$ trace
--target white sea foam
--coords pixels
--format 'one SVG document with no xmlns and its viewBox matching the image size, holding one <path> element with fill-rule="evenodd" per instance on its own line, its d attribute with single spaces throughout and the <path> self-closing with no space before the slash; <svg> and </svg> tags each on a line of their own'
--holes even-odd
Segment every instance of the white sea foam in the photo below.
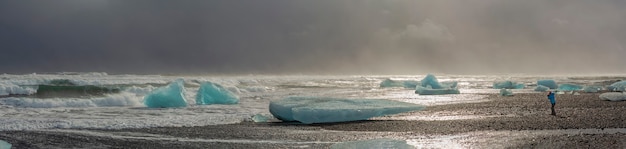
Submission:
<svg viewBox="0 0 626 149">
<path fill-rule="evenodd" d="M 23 108 L 48 108 L 71 107 L 98 107 L 121 106 L 140 106 L 140 98 L 133 94 L 127 93 L 117 94 L 109 95 L 106 97 L 86 99 L 74 98 L 57 98 L 43 99 L 23 97 L 16 97 L 0 98 L 0 104 L 14 107 Z"/>
<path fill-rule="evenodd" d="M 15 95 L 28 95 L 36 93 L 36 88 L 32 87 L 23 87 L 16 85 L 12 83 L 6 82 L 0 82 L 0 96 Z"/>
</svg>

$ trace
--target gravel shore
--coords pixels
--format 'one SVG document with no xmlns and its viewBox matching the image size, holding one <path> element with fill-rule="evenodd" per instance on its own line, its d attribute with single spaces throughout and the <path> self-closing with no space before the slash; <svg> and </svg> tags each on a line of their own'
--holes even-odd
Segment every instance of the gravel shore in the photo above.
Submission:
<svg viewBox="0 0 626 149">
<path fill-rule="evenodd" d="M 550 115 L 550 105 L 544 93 L 520 93 L 506 98 L 495 94 L 488 94 L 487 102 L 429 106 L 426 110 L 407 113 L 365 121 L 326 124 L 272 123 L 262 123 L 244 122 L 236 124 L 193 127 L 174 127 L 112 130 L 70 129 L 27 131 L 0 131 L 0 140 L 5 140 L 12 144 L 14 148 L 327 148 L 331 145 L 339 142 L 380 138 L 390 138 L 408 140 L 414 140 L 413 145 L 420 147 L 440 147 L 448 148 L 446 144 L 432 145 L 444 139 L 449 138 L 460 145 L 451 147 L 482 148 L 626 148 L 626 136 L 624 128 L 626 128 L 626 102 L 603 101 L 598 98 L 599 93 L 582 93 L 578 95 L 565 94 L 557 95 L 556 116 Z M 398 120 L 399 117 L 462 117 L 471 116 L 472 118 L 433 120 Z"/>
</svg>

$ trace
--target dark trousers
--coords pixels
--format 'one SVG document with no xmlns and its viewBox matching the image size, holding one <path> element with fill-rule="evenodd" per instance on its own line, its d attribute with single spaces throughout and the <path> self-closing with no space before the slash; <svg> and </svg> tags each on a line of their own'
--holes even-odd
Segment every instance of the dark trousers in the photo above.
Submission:
<svg viewBox="0 0 626 149">
<path fill-rule="evenodd" d="M 550 104 L 552 105 L 551 108 L 551 113 L 552 111 L 551 115 L 556 115 L 555 108 L 555 103 Z"/>
</svg>

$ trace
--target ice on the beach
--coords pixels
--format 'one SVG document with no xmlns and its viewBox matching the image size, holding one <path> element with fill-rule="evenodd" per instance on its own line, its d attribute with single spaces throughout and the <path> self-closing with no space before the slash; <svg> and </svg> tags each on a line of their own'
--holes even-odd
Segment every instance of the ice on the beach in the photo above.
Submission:
<svg viewBox="0 0 626 149">
<path fill-rule="evenodd" d="M 460 91 L 456 88 L 451 88 L 433 89 L 432 87 L 428 86 L 427 87 L 417 86 L 415 93 L 421 95 L 436 95 L 453 94 L 460 94 Z"/>
<path fill-rule="evenodd" d="M 252 117 L 251 119 L 255 122 L 268 122 L 270 118 L 264 115 L 261 114 L 257 114 L 253 116 Z"/>
<path fill-rule="evenodd" d="M 503 88 L 501 89 L 500 90 L 500 95 L 503 96 L 513 96 L 513 95 L 512 91 L 511 91 L 507 89 Z"/>
<path fill-rule="evenodd" d="M 585 86 L 583 89 L 584 92 L 589 93 L 595 93 L 601 90 L 603 88 L 599 86 Z"/>
<path fill-rule="evenodd" d="M 380 83 L 380 87 L 402 87 L 410 89 L 414 89 L 420 83 L 419 81 L 411 80 L 394 80 L 387 78 L 389 79 L 386 79 Z"/>
<path fill-rule="evenodd" d="M 607 87 L 608 90 L 611 91 L 626 91 L 626 80 L 624 81 L 622 81 L 616 82 Z"/>
<path fill-rule="evenodd" d="M 496 89 L 503 89 L 501 88 L 508 89 L 522 89 L 526 86 L 525 85 L 520 83 L 519 85 L 518 83 L 511 81 L 502 81 L 500 82 L 494 82 L 493 84 L 493 88 Z"/>
<path fill-rule="evenodd" d="M 238 97 L 234 94 L 222 86 L 221 85 L 210 82 L 204 82 L 206 83 L 202 83 L 197 93 L 196 98 L 196 104 L 200 105 L 219 104 L 237 104 L 239 101 L 239 97 Z"/>
<path fill-rule="evenodd" d="M 416 87 L 415 93 L 417 94 L 424 95 L 433 95 L 452 94 L 460 94 L 460 91 L 456 88 L 457 86 L 457 82 L 450 82 L 440 83 L 434 75 L 430 74 L 428 74 L 425 78 L 421 80 L 421 84 L 417 86 Z"/>
<path fill-rule="evenodd" d="M 381 139 L 375 139 L 367 140 L 353 141 L 334 144 L 329 148 L 334 149 L 368 149 L 366 148 L 373 149 L 412 149 L 416 148 L 410 145 L 404 140 L 399 140 L 383 138 Z"/>
<path fill-rule="evenodd" d="M 181 107 L 186 107 L 187 105 L 184 93 L 184 79 L 177 79 L 166 86 L 158 88 L 154 90 L 150 93 L 144 97 L 144 103 L 147 107 L 152 108 L 158 108 Z"/>
<path fill-rule="evenodd" d="M 367 120 L 369 118 L 394 114 L 424 109 L 424 106 L 408 103 L 396 101 L 380 99 L 346 99 L 322 97 L 289 97 L 281 100 L 271 101 L 269 106 L 269 110 L 272 115 L 277 118 L 284 121 L 298 121 L 306 124 L 317 123 L 345 122 L 350 121 Z"/>
<path fill-rule="evenodd" d="M 538 80 L 537 83 L 537 85 L 541 85 L 547 87 L 551 89 L 557 89 L 558 87 L 557 83 L 553 80 Z"/>
<path fill-rule="evenodd" d="M 11 144 L 3 140 L 0 140 L 0 149 L 9 149 L 13 146 Z"/>
<path fill-rule="evenodd" d="M 581 90 L 583 87 L 579 85 L 571 84 L 561 84 L 558 86 L 558 90 L 563 91 L 572 91 Z"/>
<path fill-rule="evenodd" d="M 622 101 L 626 100 L 626 93 L 620 92 L 606 92 L 608 93 L 603 93 L 598 97 L 604 100 L 617 101 Z"/>
<path fill-rule="evenodd" d="M 538 85 L 534 90 L 534 91 L 538 91 L 543 92 L 547 91 L 551 88 L 542 85 Z"/>
</svg>

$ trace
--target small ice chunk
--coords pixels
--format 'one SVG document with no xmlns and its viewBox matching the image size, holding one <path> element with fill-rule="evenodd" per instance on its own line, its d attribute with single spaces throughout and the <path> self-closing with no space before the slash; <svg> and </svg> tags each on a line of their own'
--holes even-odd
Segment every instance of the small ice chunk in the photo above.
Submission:
<svg viewBox="0 0 626 149">
<path fill-rule="evenodd" d="M 626 80 L 624 81 L 622 81 L 616 82 L 607 87 L 608 90 L 611 91 L 626 91 Z"/>
<path fill-rule="evenodd" d="M 574 92 L 573 95 L 580 95 L 580 93 L 576 92 Z"/>
<path fill-rule="evenodd" d="M 367 140 L 353 141 L 334 144 L 329 148 L 334 149 L 364 149 L 368 148 L 373 149 L 412 149 L 416 148 L 410 145 L 404 140 L 399 140 L 383 138 L 381 139 L 375 139 Z"/>
<path fill-rule="evenodd" d="M 537 85 L 541 85 L 549 88 L 550 89 L 557 89 L 558 87 L 557 83 L 553 80 L 538 80 L 537 83 Z"/>
<path fill-rule="evenodd" d="M 522 89 L 526 86 L 523 84 L 519 84 L 515 82 L 511 81 L 503 81 L 499 82 L 494 82 L 493 84 L 493 88 L 496 89 L 503 89 L 501 88 L 508 89 Z"/>
<path fill-rule="evenodd" d="M 585 86 L 583 89 L 584 92 L 589 93 L 595 93 L 601 90 L 603 88 L 599 86 Z"/>
<path fill-rule="evenodd" d="M 419 81 L 409 80 L 392 80 L 388 78 L 389 79 L 386 79 L 380 83 L 380 87 L 382 88 L 387 87 L 402 87 L 406 88 L 413 89 L 420 83 Z"/>
<path fill-rule="evenodd" d="M 150 93 L 144 97 L 144 103 L 147 107 L 152 108 L 158 108 L 181 107 L 186 107 L 187 105 L 184 93 L 184 79 L 177 79 L 168 85 L 163 87 L 158 88 L 154 90 Z"/>
<path fill-rule="evenodd" d="M 206 83 L 202 83 L 200 87 L 196 96 L 196 104 L 200 105 L 219 104 L 237 104 L 239 101 L 239 97 L 238 97 L 234 94 L 222 86 L 221 85 L 210 82 L 204 82 Z"/>
<path fill-rule="evenodd" d="M 614 92 L 606 92 L 608 93 L 603 93 L 598 97 L 604 100 L 617 101 L 622 101 L 626 100 L 626 93 Z"/>
<path fill-rule="evenodd" d="M 268 122 L 270 118 L 264 115 L 260 114 L 255 114 L 257 115 L 252 116 L 252 120 L 255 122 Z"/>
<path fill-rule="evenodd" d="M 534 91 L 538 91 L 543 92 L 547 91 L 551 88 L 542 85 L 538 85 L 534 90 Z"/>
<path fill-rule="evenodd" d="M 3 140 L 0 140 L 0 149 L 9 149 L 13 146 L 11 144 Z"/>
<path fill-rule="evenodd" d="M 558 86 L 558 90 L 563 91 L 570 91 L 581 90 L 583 87 L 579 85 L 571 84 L 562 84 Z"/>
<path fill-rule="evenodd" d="M 272 115 L 277 118 L 284 121 L 298 121 L 306 124 L 317 123 L 324 123 L 341 122 L 365 120 L 372 117 L 382 116 L 406 112 L 424 109 L 424 107 L 419 105 L 396 101 L 380 99 L 345 99 L 321 97 L 289 97 L 281 100 L 271 101 L 269 106 L 269 110 Z"/>
<path fill-rule="evenodd" d="M 503 96 L 513 96 L 513 94 L 510 90 L 503 88 L 501 89 L 500 90 L 500 95 Z"/>
<path fill-rule="evenodd" d="M 432 89 L 432 87 L 428 86 L 426 87 L 418 86 L 415 92 L 416 94 L 423 95 L 436 95 L 453 94 L 460 94 L 460 91 L 456 88 L 450 88 L 436 89 Z"/>
</svg>

